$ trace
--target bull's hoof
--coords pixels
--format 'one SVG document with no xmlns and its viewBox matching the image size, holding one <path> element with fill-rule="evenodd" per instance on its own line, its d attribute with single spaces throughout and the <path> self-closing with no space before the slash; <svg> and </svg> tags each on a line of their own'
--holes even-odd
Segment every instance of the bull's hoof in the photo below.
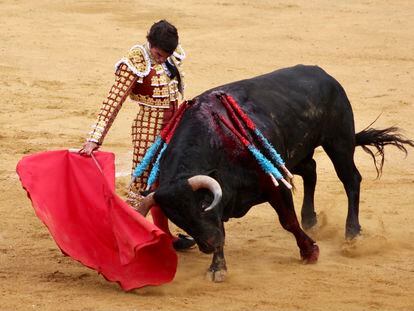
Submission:
<svg viewBox="0 0 414 311">
<path fill-rule="evenodd" d="M 315 244 L 313 244 L 311 248 L 309 250 L 303 251 L 302 250 L 300 251 L 301 257 L 304 263 L 307 264 L 313 264 L 317 262 L 318 261 L 319 253 L 319 247 Z"/>
<path fill-rule="evenodd" d="M 219 283 L 224 281 L 226 276 L 227 272 L 226 270 L 211 270 L 209 269 L 206 274 L 206 279 L 213 282 Z"/>
<path fill-rule="evenodd" d="M 315 215 L 314 217 L 308 218 L 302 218 L 301 224 L 303 229 L 305 230 L 309 230 L 313 228 L 317 223 L 317 218 Z"/>
<path fill-rule="evenodd" d="M 352 240 L 356 238 L 361 235 L 361 226 L 357 225 L 358 226 L 352 226 L 346 227 L 345 238 L 348 240 Z"/>
</svg>

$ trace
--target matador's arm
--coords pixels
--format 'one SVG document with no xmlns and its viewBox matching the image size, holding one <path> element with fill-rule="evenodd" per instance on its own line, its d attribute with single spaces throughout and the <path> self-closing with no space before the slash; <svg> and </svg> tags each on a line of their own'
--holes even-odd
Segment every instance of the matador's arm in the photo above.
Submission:
<svg viewBox="0 0 414 311">
<path fill-rule="evenodd" d="M 89 134 L 87 141 L 96 143 L 101 146 L 108 131 L 117 115 L 125 100 L 127 98 L 138 78 L 126 64 L 120 64 L 115 74 L 115 81 L 109 92 L 108 96 L 104 101 L 99 113 L 96 123 L 92 126 L 92 130 Z"/>
</svg>

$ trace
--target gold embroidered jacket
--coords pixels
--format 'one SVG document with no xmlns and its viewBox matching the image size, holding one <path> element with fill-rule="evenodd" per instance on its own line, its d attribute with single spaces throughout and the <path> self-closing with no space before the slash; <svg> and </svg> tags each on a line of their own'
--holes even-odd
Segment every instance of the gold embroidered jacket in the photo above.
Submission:
<svg viewBox="0 0 414 311">
<path fill-rule="evenodd" d="M 184 86 L 183 75 L 181 68 L 181 64 L 185 57 L 185 54 L 180 45 L 164 64 L 157 64 L 151 57 L 148 44 L 144 45 L 136 45 L 131 48 L 126 57 L 122 58 L 115 66 L 115 81 L 101 107 L 96 123 L 94 124 L 87 140 L 100 144 L 102 144 L 104 138 L 126 98 L 129 97 L 138 104 L 141 105 L 158 109 L 168 109 L 179 100 L 179 94 L 183 95 Z"/>
</svg>

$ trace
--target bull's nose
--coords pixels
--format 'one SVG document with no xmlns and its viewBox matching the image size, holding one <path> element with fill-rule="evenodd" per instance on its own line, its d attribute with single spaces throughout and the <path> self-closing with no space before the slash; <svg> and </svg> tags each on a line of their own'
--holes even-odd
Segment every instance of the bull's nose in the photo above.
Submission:
<svg viewBox="0 0 414 311">
<path fill-rule="evenodd" d="M 206 244 L 213 248 L 216 248 L 216 246 L 215 246 L 217 243 L 216 239 L 213 237 L 211 237 L 206 240 Z"/>
<path fill-rule="evenodd" d="M 215 238 L 217 237 L 212 236 L 203 241 L 199 242 L 197 242 L 198 245 L 201 252 L 208 254 L 215 252 L 220 246 L 220 238 Z"/>
<path fill-rule="evenodd" d="M 206 254 L 210 254 L 214 252 L 215 250 L 216 249 L 210 246 L 205 243 L 198 243 L 199 250 L 204 253 Z"/>
</svg>

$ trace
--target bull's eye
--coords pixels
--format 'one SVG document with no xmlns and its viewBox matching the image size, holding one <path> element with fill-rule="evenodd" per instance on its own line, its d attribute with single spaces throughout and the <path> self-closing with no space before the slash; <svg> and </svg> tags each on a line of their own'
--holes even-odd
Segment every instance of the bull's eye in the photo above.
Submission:
<svg viewBox="0 0 414 311">
<path fill-rule="evenodd" d="M 200 202 L 198 204 L 198 205 L 201 211 L 203 211 L 210 206 L 213 200 L 213 196 L 212 195 L 208 190 L 204 189 L 201 189 L 196 192 L 196 201 Z"/>
<path fill-rule="evenodd" d="M 201 205 L 202 210 L 205 210 L 208 206 L 209 208 L 210 203 L 206 202 L 207 201 L 203 201 L 202 200 Z"/>
</svg>

